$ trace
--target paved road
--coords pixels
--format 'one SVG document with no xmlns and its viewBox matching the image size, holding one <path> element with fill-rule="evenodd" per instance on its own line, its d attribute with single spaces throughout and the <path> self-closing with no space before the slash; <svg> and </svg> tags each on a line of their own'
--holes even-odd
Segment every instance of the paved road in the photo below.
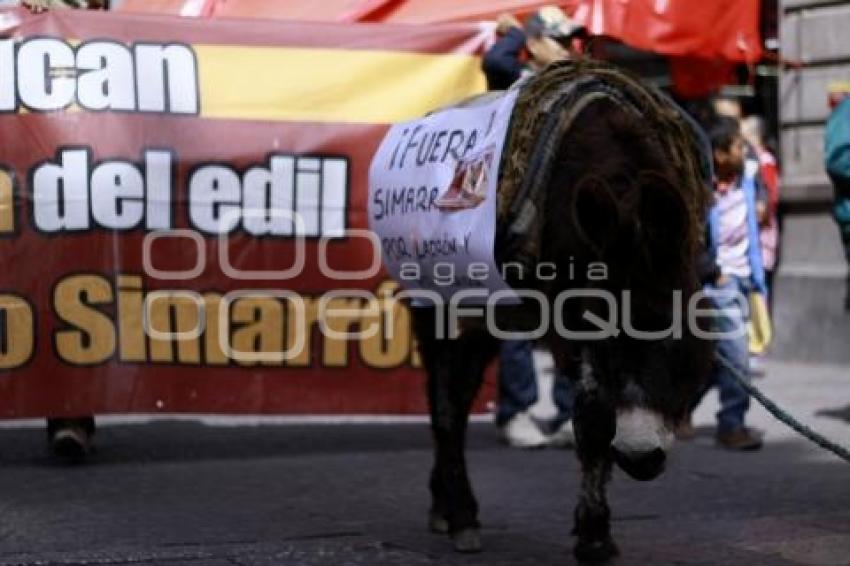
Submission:
<svg viewBox="0 0 850 566">
<path fill-rule="evenodd" d="M 522 452 L 501 447 L 492 426 L 483 422 L 472 426 L 469 455 L 472 475 L 481 502 L 485 553 L 472 557 L 452 554 L 447 539 L 425 532 L 426 475 L 430 462 L 430 439 L 425 424 L 391 424 L 219 426 L 220 421 L 135 424 L 103 426 L 99 434 L 99 453 L 91 465 L 67 468 L 54 464 L 44 454 L 42 429 L 0 428 L 0 564 L 155 564 L 196 566 L 301 564 L 308 565 L 540 565 L 571 564 L 571 511 L 577 489 L 577 466 L 572 452 L 561 450 Z M 658 481 L 640 485 L 617 472 L 611 491 L 615 535 L 624 554 L 618 564 L 850 564 L 850 466 L 813 448 L 755 410 L 752 419 L 767 426 L 770 442 L 760 454 L 732 454 L 713 447 L 710 426 L 715 403 L 709 398 L 696 417 L 703 435 L 676 450 L 670 470 Z M 771 365 L 762 387 L 811 423 L 850 445 L 850 378 L 845 367 Z"/>
</svg>

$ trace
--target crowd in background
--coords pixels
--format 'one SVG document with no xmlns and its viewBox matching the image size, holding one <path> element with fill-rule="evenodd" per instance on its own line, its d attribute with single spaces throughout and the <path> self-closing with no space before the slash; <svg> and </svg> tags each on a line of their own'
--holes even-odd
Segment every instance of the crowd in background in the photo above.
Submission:
<svg viewBox="0 0 850 566">
<path fill-rule="evenodd" d="M 765 119 L 756 115 L 744 116 L 741 104 L 733 98 L 719 97 L 712 100 L 683 104 L 712 146 L 715 175 L 712 185 L 716 201 L 709 218 L 705 261 L 701 275 L 705 288 L 719 290 L 733 288 L 747 294 L 755 291 L 770 301 L 772 284 L 779 257 L 779 176 L 777 159 L 766 141 Z M 489 89 L 502 90 L 551 63 L 581 57 L 589 39 L 587 31 L 554 6 L 537 10 L 522 23 L 508 13 L 499 18 L 496 41 L 482 59 Z M 507 341 L 502 345 L 497 420 L 506 441 L 514 447 L 569 446 L 574 442 L 571 425 L 572 399 L 568 376 L 554 375 L 553 396 L 557 414 L 543 426 L 530 414 L 538 396 L 533 344 L 525 341 Z M 850 85 L 835 92 L 835 111 L 827 129 L 827 169 L 838 193 L 833 213 L 839 225 L 850 263 L 850 150 Z M 722 366 L 716 367 L 711 383 L 719 388 L 721 407 L 718 417 L 717 443 L 729 449 L 758 449 L 762 443 L 761 433 L 744 424 L 750 397 Z M 90 449 L 95 420 L 88 418 L 48 420 L 48 437 L 55 453 L 76 458 L 85 456 Z M 718 342 L 718 351 L 754 376 L 762 372 L 758 355 L 751 355 L 747 340 Z M 34 11 L 57 8 L 109 9 L 109 0 L 0 0 L 0 7 L 22 3 Z M 740 309 L 721 324 L 743 324 L 747 314 Z M 689 422 L 682 422 L 679 432 L 681 439 L 694 436 Z M 850 278 L 845 308 L 850 311 Z"/>
</svg>

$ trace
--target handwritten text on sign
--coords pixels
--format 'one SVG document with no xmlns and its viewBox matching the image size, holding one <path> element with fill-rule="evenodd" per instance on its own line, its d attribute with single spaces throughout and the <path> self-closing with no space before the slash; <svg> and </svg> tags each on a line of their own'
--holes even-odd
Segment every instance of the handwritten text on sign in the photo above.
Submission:
<svg viewBox="0 0 850 566">
<path fill-rule="evenodd" d="M 446 109 L 421 119 L 393 126 L 382 142 L 372 162 L 370 170 L 369 216 L 370 226 L 380 239 L 385 266 L 390 274 L 407 289 L 438 292 L 446 301 L 463 289 L 482 289 L 491 292 L 508 290 L 495 264 L 494 251 L 496 212 L 496 194 L 500 159 L 517 93 L 511 91 L 498 97 L 485 97 L 465 106 Z"/>
</svg>

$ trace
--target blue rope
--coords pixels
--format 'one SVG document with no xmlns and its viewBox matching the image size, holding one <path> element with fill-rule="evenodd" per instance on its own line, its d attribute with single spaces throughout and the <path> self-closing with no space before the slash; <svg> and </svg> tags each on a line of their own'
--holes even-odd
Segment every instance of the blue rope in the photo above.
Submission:
<svg viewBox="0 0 850 566">
<path fill-rule="evenodd" d="M 833 453 L 850 464 L 850 450 L 831 441 L 800 422 L 768 398 L 757 388 L 753 385 L 744 373 L 725 357 L 717 353 L 715 358 L 728 369 L 743 388 L 753 397 L 770 413 L 778 420 L 819 446 Z"/>
</svg>

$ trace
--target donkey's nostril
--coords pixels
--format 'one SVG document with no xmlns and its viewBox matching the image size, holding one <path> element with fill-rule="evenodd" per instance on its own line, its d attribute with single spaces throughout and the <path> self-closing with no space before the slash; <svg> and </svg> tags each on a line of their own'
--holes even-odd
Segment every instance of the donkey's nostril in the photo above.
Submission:
<svg viewBox="0 0 850 566">
<path fill-rule="evenodd" d="M 666 454 L 664 450 L 660 448 L 656 448 L 647 452 L 633 453 L 625 453 L 615 448 L 613 450 L 615 460 L 619 467 L 634 479 L 641 481 L 646 481 L 651 480 L 659 476 L 664 470 L 666 459 Z"/>
<path fill-rule="evenodd" d="M 659 474 L 662 470 L 663 471 L 666 460 L 666 452 L 660 448 L 656 448 L 642 458 L 645 466 L 652 469 L 657 469 Z"/>
</svg>

